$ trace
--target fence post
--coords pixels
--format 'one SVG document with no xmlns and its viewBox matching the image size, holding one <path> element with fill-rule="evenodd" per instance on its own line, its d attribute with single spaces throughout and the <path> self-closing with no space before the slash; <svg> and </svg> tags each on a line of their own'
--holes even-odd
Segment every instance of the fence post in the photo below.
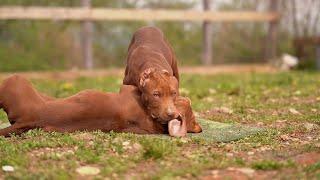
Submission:
<svg viewBox="0 0 320 180">
<path fill-rule="evenodd" d="M 320 70 L 320 42 L 316 44 L 316 66 L 317 70 Z"/>
<path fill-rule="evenodd" d="M 92 22 L 88 20 L 84 20 L 82 23 L 82 49 L 84 65 L 86 69 L 92 69 L 93 67 L 93 55 L 92 44 L 93 36 L 92 38 L 93 30 L 93 26 Z M 91 0 L 81 0 L 81 4 L 83 7 L 90 8 L 91 6 Z"/>
<path fill-rule="evenodd" d="M 203 24 L 203 46 L 202 63 L 205 65 L 211 65 L 212 63 L 212 27 L 210 22 L 208 21 L 204 21 Z M 203 10 L 205 11 L 209 11 L 210 9 L 210 0 L 203 0 Z"/>
<path fill-rule="evenodd" d="M 267 61 L 269 61 L 275 58 L 276 58 L 277 54 L 278 33 L 278 29 L 279 19 L 272 21 L 269 24 L 268 33 L 266 41 L 264 59 Z M 274 12 L 278 12 L 279 5 L 278 0 L 270 0 L 269 11 Z"/>
</svg>

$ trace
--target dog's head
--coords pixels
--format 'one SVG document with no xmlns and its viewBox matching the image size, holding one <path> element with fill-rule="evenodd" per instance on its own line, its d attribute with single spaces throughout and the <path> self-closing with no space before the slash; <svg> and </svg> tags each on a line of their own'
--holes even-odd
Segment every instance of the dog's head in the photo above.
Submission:
<svg viewBox="0 0 320 180">
<path fill-rule="evenodd" d="M 192 110 L 191 103 L 190 99 L 188 98 L 179 96 L 176 100 L 176 106 L 178 110 L 181 115 L 186 120 L 187 132 L 192 133 L 198 133 L 202 132 L 202 128 L 201 127 L 196 121 L 195 116 Z"/>
<path fill-rule="evenodd" d="M 175 99 L 179 96 L 178 87 L 178 81 L 174 76 L 170 75 L 168 71 L 164 70 L 157 70 L 153 68 L 149 68 L 144 71 L 140 76 L 139 88 L 142 94 L 141 95 L 142 101 L 144 105 L 150 114 L 153 118 L 158 120 L 164 124 L 173 119 L 178 118 L 179 114 L 175 106 Z"/>
</svg>

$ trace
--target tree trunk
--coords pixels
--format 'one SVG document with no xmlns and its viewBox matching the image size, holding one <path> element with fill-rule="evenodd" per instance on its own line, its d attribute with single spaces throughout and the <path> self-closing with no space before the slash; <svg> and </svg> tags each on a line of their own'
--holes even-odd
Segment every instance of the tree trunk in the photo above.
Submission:
<svg viewBox="0 0 320 180">
<path fill-rule="evenodd" d="M 92 22 L 88 20 L 84 20 L 82 23 L 82 47 L 83 55 L 84 67 L 87 69 L 92 69 L 93 67 L 93 52 L 92 48 L 93 32 L 93 26 Z M 83 7 L 90 8 L 91 6 L 91 0 L 81 0 L 81 3 Z"/>
<path fill-rule="evenodd" d="M 210 22 L 208 21 L 204 21 L 203 24 L 203 50 L 202 63 L 205 65 L 211 65 L 212 63 L 212 27 Z M 209 11 L 210 9 L 210 0 L 203 0 L 203 5 L 204 11 Z"/>
</svg>

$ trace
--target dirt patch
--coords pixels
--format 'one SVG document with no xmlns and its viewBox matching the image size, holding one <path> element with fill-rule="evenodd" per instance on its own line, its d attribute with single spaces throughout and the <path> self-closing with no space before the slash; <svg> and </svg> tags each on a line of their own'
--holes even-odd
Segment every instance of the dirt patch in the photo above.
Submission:
<svg viewBox="0 0 320 180">
<path fill-rule="evenodd" d="M 155 175 L 157 171 L 158 167 L 156 163 L 154 161 L 150 160 L 146 161 L 145 161 L 138 164 L 133 168 L 131 168 L 123 175 L 124 179 L 141 179 L 146 178 L 148 177 L 143 177 L 144 175 L 148 174 L 149 176 L 151 175 Z M 154 174 L 150 174 L 150 172 L 154 172 Z M 142 175 L 142 178 L 141 176 Z"/>
<path fill-rule="evenodd" d="M 199 179 L 204 180 L 213 180 L 211 179 L 220 180 L 228 179 L 241 180 L 245 180 L 249 179 L 249 177 L 243 173 L 238 171 L 221 170 L 212 170 L 210 174 L 203 177 Z"/>
<path fill-rule="evenodd" d="M 254 175 L 254 179 L 259 180 L 265 180 L 272 179 L 276 177 L 278 173 L 277 171 L 259 171 Z"/>
<path fill-rule="evenodd" d="M 72 156 L 77 148 L 76 146 L 72 148 L 63 147 L 51 148 L 49 148 L 49 147 L 37 149 L 30 152 L 27 154 L 31 157 L 39 157 L 47 155 L 53 155 L 59 158 L 66 155 L 71 154 Z"/>
<path fill-rule="evenodd" d="M 307 153 L 301 154 L 295 157 L 294 159 L 296 162 L 297 163 L 303 165 L 311 165 L 315 163 L 320 162 L 320 152 L 309 152 L 311 153 Z"/>
<path fill-rule="evenodd" d="M 274 72 L 278 72 L 279 70 L 266 64 L 252 64 L 248 65 L 246 64 L 238 65 L 240 64 L 235 64 L 233 65 L 219 65 L 207 67 L 208 66 L 190 67 L 179 67 L 179 71 L 182 73 L 193 74 L 210 74 L 229 73 L 236 73 L 265 72 L 271 73 Z"/>
<path fill-rule="evenodd" d="M 26 78 L 31 79 L 61 79 L 70 80 L 75 79 L 79 77 L 94 77 L 116 75 L 124 75 L 124 68 L 111 68 L 109 69 L 96 69 L 91 71 L 85 70 L 72 70 L 68 71 L 46 72 L 18 72 L 15 74 L 19 74 Z M 278 72 L 278 70 L 268 65 L 264 64 L 252 64 L 248 65 L 220 65 L 208 67 L 201 66 L 195 67 L 179 67 L 179 72 L 189 74 L 199 74 L 208 75 L 226 73 L 247 73 L 256 72 L 267 73 Z M 11 73 L 0 73 L 0 79 L 3 79 L 13 74 Z"/>
<path fill-rule="evenodd" d="M 269 179 L 276 176 L 277 172 L 278 171 L 257 171 L 250 168 L 226 168 L 228 169 L 218 170 L 212 170 L 209 174 L 202 177 L 201 180 L 212 180 L 210 179 L 221 180 L 227 179 L 242 180 L 255 179 L 260 180 L 265 179 Z"/>
</svg>

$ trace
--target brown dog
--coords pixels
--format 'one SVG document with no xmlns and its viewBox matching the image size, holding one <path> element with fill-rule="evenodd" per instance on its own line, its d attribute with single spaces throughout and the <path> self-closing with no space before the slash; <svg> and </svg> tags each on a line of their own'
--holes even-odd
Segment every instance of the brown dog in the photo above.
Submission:
<svg viewBox="0 0 320 180">
<path fill-rule="evenodd" d="M 11 126 L 0 130 L 0 136 L 9 136 L 11 133 L 20 134 L 34 128 L 40 128 L 46 131 L 71 132 L 85 130 L 91 131 L 96 130 L 101 130 L 105 132 L 113 131 L 118 132 L 129 132 L 141 134 L 147 134 L 170 133 L 170 135 L 178 137 L 186 135 L 187 130 L 190 132 L 198 132 L 200 127 L 195 121 L 188 99 L 181 97 L 177 97 L 177 107 L 181 118 L 180 121 L 176 120 L 170 121 L 169 125 L 164 125 L 152 119 L 146 112 L 142 104 L 139 90 L 134 86 L 127 86 L 125 85 L 121 87 L 120 93 L 107 93 L 91 90 L 86 90 L 68 98 L 60 99 L 55 99 L 44 95 L 37 92 L 27 80 L 18 75 L 14 75 L 4 81 L 0 87 L 0 106 L 8 115 Z M 182 120 L 182 126 L 180 123 Z"/>
<path fill-rule="evenodd" d="M 162 123 L 168 123 L 170 120 L 178 118 L 179 114 L 174 102 L 179 95 L 179 76 L 176 59 L 173 50 L 160 29 L 153 27 L 143 27 L 136 31 L 134 34 L 128 49 L 127 62 L 123 84 L 128 85 L 133 85 L 139 88 L 142 94 L 141 95 L 142 102 L 151 116 Z"/>
</svg>

